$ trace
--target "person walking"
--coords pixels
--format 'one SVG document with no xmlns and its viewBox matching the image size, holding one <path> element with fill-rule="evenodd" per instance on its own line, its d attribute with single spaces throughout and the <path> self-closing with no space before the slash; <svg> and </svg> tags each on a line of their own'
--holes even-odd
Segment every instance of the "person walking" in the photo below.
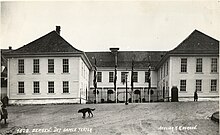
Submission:
<svg viewBox="0 0 220 135">
<path fill-rule="evenodd" d="M 198 101 L 198 98 L 197 89 L 194 93 L 194 101 Z"/>
<path fill-rule="evenodd" d="M 2 108 L 2 112 L 0 121 L 0 123 L 3 118 L 4 120 L 5 125 L 7 123 L 6 120 L 7 118 L 8 120 L 8 114 L 7 110 L 6 105 L 3 104 L 1 107 Z"/>
<path fill-rule="evenodd" d="M 3 104 L 1 100 L 0 103 L 0 115 L 2 115 L 3 114 L 2 107 Z"/>
</svg>

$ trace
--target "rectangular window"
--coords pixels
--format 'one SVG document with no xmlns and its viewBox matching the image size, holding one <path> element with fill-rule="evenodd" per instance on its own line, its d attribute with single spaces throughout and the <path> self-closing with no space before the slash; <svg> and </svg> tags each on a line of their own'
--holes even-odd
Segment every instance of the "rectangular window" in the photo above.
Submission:
<svg viewBox="0 0 220 135">
<path fill-rule="evenodd" d="M 53 81 L 49 81 L 48 84 L 48 93 L 54 93 L 54 82 Z"/>
<path fill-rule="evenodd" d="M 125 82 L 125 78 L 126 80 L 125 76 L 127 72 L 121 72 L 121 82 Z"/>
<path fill-rule="evenodd" d="M 196 80 L 196 91 L 202 91 L 202 80 Z"/>
<path fill-rule="evenodd" d="M 180 80 L 180 91 L 186 91 L 186 80 Z"/>
<path fill-rule="evenodd" d="M 83 62 L 81 62 L 81 76 L 83 76 Z"/>
<path fill-rule="evenodd" d="M 211 91 L 217 91 L 217 80 L 211 80 Z"/>
<path fill-rule="evenodd" d="M 19 59 L 18 62 L 18 73 L 24 73 L 24 59 Z"/>
<path fill-rule="evenodd" d="M 166 75 L 166 63 L 164 66 L 164 71 L 163 74 L 165 78 Z"/>
<path fill-rule="evenodd" d="M 48 59 L 48 73 L 54 73 L 54 59 Z"/>
<path fill-rule="evenodd" d="M 168 75 L 169 71 L 168 72 L 169 68 L 168 70 L 169 67 L 168 62 L 167 60 L 166 69 L 166 75 Z"/>
<path fill-rule="evenodd" d="M 39 81 L 34 81 L 33 83 L 34 93 L 40 93 L 40 86 Z"/>
<path fill-rule="evenodd" d="M 114 78 L 114 72 L 109 72 L 109 82 L 113 82 Z"/>
<path fill-rule="evenodd" d="M 163 71 L 161 66 L 160 70 L 160 74 L 161 80 L 163 78 L 162 75 L 162 73 Z"/>
<path fill-rule="evenodd" d="M 24 93 L 24 82 L 18 82 L 18 93 Z"/>
<path fill-rule="evenodd" d="M 145 82 L 149 82 L 150 77 L 150 73 L 149 72 L 145 72 Z"/>
<path fill-rule="evenodd" d="M 187 72 L 187 58 L 181 58 L 181 72 Z"/>
<path fill-rule="evenodd" d="M 67 81 L 63 81 L 63 93 L 69 93 L 69 82 Z"/>
<path fill-rule="evenodd" d="M 212 72 L 216 73 L 217 71 L 217 58 L 212 58 L 211 61 L 211 72 L 214 73 Z"/>
<path fill-rule="evenodd" d="M 138 72 L 133 72 L 133 82 L 138 82 Z"/>
<path fill-rule="evenodd" d="M 63 59 L 63 73 L 69 73 L 69 59 Z"/>
<path fill-rule="evenodd" d="M 196 72 L 202 72 L 202 58 L 197 58 L 196 61 Z"/>
<path fill-rule="evenodd" d="M 40 72 L 39 69 L 39 59 L 34 59 L 33 62 L 33 73 L 39 73 Z"/>
<path fill-rule="evenodd" d="M 102 72 L 97 72 L 97 82 L 102 82 Z"/>
<path fill-rule="evenodd" d="M 85 79 L 86 71 L 86 66 L 84 64 L 84 77 Z"/>
<path fill-rule="evenodd" d="M 167 80 L 166 82 L 166 91 L 167 89 L 166 93 L 167 93 L 169 89 L 168 82 Z"/>
</svg>

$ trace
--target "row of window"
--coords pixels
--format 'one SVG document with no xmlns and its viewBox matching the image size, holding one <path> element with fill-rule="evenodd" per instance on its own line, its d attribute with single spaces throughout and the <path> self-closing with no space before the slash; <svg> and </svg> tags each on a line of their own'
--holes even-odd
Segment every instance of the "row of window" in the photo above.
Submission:
<svg viewBox="0 0 220 135">
<path fill-rule="evenodd" d="M 33 73 L 40 73 L 40 63 L 39 59 L 33 59 Z M 24 63 L 24 59 L 18 59 L 18 73 L 21 74 L 25 73 Z M 63 66 L 63 73 L 69 73 L 69 59 L 64 59 L 62 60 Z M 54 59 L 48 59 L 48 73 L 54 73 Z"/>
<path fill-rule="evenodd" d="M 217 91 L 217 80 L 215 79 L 216 80 L 211 80 L 210 92 L 211 91 Z M 187 81 L 185 80 L 180 80 L 180 91 L 186 91 Z M 202 80 L 196 80 L 195 84 L 196 82 L 195 89 L 197 91 L 202 91 Z"/>
<path fill-rule="evenodd" d="M 196 72 L 203 72 L 203 67 L 202 69 L 203 65 L 202 67 L 203 63 L 203 59 L 201 58 L 197 58 L 196 61 Z M 217 71 L 217 65 L 218 63 L 217 58 L 211 58 L 211 71 L 212 73 L 216 73 Z M 187 58 L 181 58 L 181 72 L 187 72 Z"/>
<path fill-rule="evenodd" d="M 97 72 L 97 82 L 102 82 L 102 72 Z M 138 82 L 138 72 L 133 72 L 133 82 Z M 114 72 L 109 72 L 109 82 L 113 82 L 114 80 Z M 121 82 L 125 82 L 126 77 L 126 73 L 128 72 L 121 72 Z M 149 72 L 145 72 L 145 82 L 148 82 L 149 76 Z"/>
<path fill-rule="evenodd" d="M 40 93 L 40 82 L 38 81 L 34 81 L 33 84 L 33 93 Z M 25 91 L 24 82 L 18 82 L 18 93 L 25 93 Z M 54 93 L 54 81 L 48 81 L 48 93 Z M 63 93 L 69 93 L 69 82 L 67 81 L 63 81 Z"/>
</svg>

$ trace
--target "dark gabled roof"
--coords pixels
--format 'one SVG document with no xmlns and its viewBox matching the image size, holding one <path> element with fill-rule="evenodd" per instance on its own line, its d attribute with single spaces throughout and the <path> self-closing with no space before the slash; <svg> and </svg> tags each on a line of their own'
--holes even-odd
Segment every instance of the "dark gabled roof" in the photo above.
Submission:
<svg viewBox="0 0 220 135">
<path fill-rule="evenodd" d="M 184 41 L 180 43 L 177 47 L 170 51 L 170 54 L 214 54 L 212 53 L 216 54 L 219 53 L 219 41 L 197 30 L 194 30 Z"/>
<path fill-rule="evenodd" d="M 177 56 L 188 55 L 186 56 L 195 55 L 204 55 L 202 56 L 209 55 L 219 55 L 219 41 L 197 30 L 194 30 L 187 38 L 180 43 L 177 47 L 172 50 L 167 52 L 161 60 L 156 66 L 156 68 L 159 68 L 166 60 L 170 56 Z"/>
<path fill-rule="evenodd" d="M 134 68 L 141 69 L 146 69 L 150 65 L 153 67 L 155 67 L 162 57 L 166 52 L 164 51 L 119 51 L 118 54 L 118 68 L 131 68 L 132 60 L 133 58 L 134 62 Z M 93 66 L 95 61 L 94 58 L 96 58 L 96 66 L 99 67 L 111 67 L 111 68 L 115 66 L 114 55 L 110 52 L 86 52 L 86 54 L 88 57 Z"/>
<path fill-rule="evenodd" d="M 39 38 L 34 41 L 31 42 L 26 45 L 15 50 L 9 53 L 12 54 L 34 54 L 49 53 L 47 54 L 54 53 L 79 53 L 83 52 L 75 48 L 71 45 L 64 39 L 55 31 L 51 31 L 51 32 Z"/>
</svg>

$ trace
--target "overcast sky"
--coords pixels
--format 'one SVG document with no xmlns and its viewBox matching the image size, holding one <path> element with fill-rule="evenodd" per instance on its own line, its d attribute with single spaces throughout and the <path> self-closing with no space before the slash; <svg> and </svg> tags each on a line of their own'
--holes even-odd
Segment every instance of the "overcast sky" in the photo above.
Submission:
<svg viewBox="0 0 220 135">
<path fill-rule="evenodd" d="M 211 0 L 204 2 L 187 1 L 175 2 L 159 1 L 155 2 L 145 1 L 128 1 L 118 2 L 114 1 L 108 2 L 103 1 L 99 2 L 86 1 L 82 2 L 78 1 L 60 2 L 1 2 L 1 48 L 4 49 L 11 45 L 14 50 L 54 30 L 57 25 L 61 26 L 61 36 L 76 48 L 85 51 L 109 51 L 109 47 L 118 47 L 124 51 L 134 51 L 141 50 L 145 51 L 150 50 L 158 50 L 165 51 L 173 49 L 181 42 L 192 32 L 196 29 L 220 41 L 220 4 L 219 0 Z"/>
</svg>

